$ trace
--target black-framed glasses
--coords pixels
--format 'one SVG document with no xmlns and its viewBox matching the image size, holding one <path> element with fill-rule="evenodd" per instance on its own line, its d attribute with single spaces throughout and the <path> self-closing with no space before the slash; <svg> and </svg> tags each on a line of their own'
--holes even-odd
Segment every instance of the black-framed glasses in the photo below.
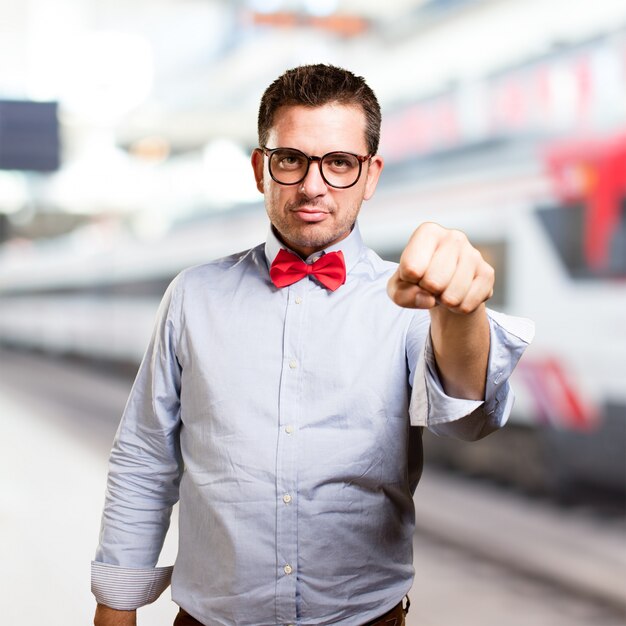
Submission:
<svg viewBox="0 0 626 626">
<path fill-rule="evenodd" d="M 261 150 L 268 158 L 270 176 L 273 180 L 282 185 L 294 185 L 303 181 L 308 173 L 311 162 L 316 161 L 319 167 L 321 176 L 325 183 L 334 188 L 343 189 L 351 187 L 356 184 L 360 177 L 363 163 L 371 159 L 373 155 L 361 156 L 350 152 L 336 151 L 328 153 L 322 156 L 310 156 L 299 150 L 291 148 L 276 148 L 272 149 L 262 146 Z"/>
</svg>

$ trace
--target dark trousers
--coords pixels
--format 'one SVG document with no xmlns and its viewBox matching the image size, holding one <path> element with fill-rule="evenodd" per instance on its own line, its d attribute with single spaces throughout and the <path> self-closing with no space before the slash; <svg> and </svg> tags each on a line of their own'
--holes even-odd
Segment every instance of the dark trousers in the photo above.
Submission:
<svg viewBox="0 0 626 626">
<path fill-rule="evenodd" d="M 405 626 L 405 616 L 408 611 L 410 603 L 407 596 L 407 600 L 406 609 L 401 602 L 395 607 L 383 615 L 376 619 L 363 625 L 366 626 Z M 174 622 L 174 626 L 203 626 L 200 622 L 191 616 L 181 608 Z"/>
</svg>

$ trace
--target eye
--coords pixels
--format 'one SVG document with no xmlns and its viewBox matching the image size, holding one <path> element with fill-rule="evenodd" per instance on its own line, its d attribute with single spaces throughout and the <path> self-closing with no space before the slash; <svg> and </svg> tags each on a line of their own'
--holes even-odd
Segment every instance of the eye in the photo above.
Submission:
<svg viewBox="0 0 626 626">
<path fill-rule="evenodd" d="M 346 171 L 357 167 L 358 163 L 357 159 L 352 155 L 344 153 L 333 153 L 324 158 L 324 164 L 336 172 Z"/>
<path fill-rule="evenodd" d="M 305 166 L 306 160 L 303 154 L 292 151 L 276 151 L 273 156 L 273 160 L 276 166 L 282 169 L 289 170 L 299 169 Z"/>
</svg>

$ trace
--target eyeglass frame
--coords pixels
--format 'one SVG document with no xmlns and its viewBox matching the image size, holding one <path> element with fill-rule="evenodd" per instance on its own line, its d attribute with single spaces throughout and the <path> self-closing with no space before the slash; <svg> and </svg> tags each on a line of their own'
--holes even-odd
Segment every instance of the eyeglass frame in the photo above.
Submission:
<svg viewBox="0 0 626 626">
<path fill-rule="evenodd" d="M 298 149 L 286 147 L 280 147 L 271 149 L 266 146 L 261 146 L 258 148 L 268 159 L 268 167 L 271 178 L 280 185 L 289 186 L 300 184 L 304 181 L 309 172 L 310 166 L 313 161 L 317 161 L 321 177 L 325 184 L 335 189 L 347 189 L 356 185 L 359 180 L 362 173 L 362 167 L 363 163 L 372 159 L 375 154 L 368 154 L 364 156 L 347 151 L 336 150 L 328 152 L 320 157 L 314 155 L 310 156 Z M 326 157 L 335 153 L 353 156 L 357 159 L 359 166 L 358 174 L 354 182 L 349 185 L 343 186 L 336 186 L 329 182 L 324 175 L 322 168 L 322 162 Z M 297 181 L 290 183 L 285 183 L 278 180 L 274 175 L 270 166 L 272 154 L 280 150 L 290 150 L 302 154 L 307 160 L 307 165 L 303 176 Z"/>
</svg>

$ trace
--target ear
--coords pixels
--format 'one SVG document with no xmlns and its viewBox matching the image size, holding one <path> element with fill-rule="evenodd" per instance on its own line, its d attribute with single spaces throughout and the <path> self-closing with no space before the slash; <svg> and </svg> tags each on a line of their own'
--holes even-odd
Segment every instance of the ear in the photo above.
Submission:
<svg viewBox="0 0 626 626">
<path fill-rule="evenodd" d="M 379 155 L 374 155 L 368 164 L 364 196 L 364 200 L 369 200 L 374 194 L 379 178 L 384 166 L 384 159 Z"/>
<path fill-rule="evenodd" d="M 262 193 L 264 193 L 264 157 L 263 153 L 259 148 L 255 148 L 251 155 L 251 162 L 254 173 L 257 189 Z"/>
</svg>

